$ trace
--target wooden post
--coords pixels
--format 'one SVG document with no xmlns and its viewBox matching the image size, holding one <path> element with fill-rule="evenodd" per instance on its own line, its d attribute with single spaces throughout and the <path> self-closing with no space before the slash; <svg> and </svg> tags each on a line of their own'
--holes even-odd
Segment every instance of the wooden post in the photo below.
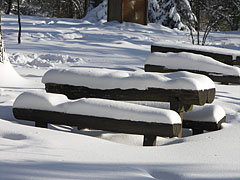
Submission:
<svg viewBox="0 0 240 180">
<path fill-rule="evenodd" d="M 172 98 L 172 100 L 170 102 L 170 109 L 176 111 L 179 115 L 181 118 L 182 123 L 183 121 L 183 116 L 184 108 L 184 104 L 177 98 Z M 181 130 L 178 136 L 180 138 L 182 138 L 182 127 Z"/>
<path fill-rule="evenodd" d="M 155 146 L 156 144 L 156 140 L 157 136 L 153 135 L 144 135 L 143 147 L 144 146 Z"/>
</svg>

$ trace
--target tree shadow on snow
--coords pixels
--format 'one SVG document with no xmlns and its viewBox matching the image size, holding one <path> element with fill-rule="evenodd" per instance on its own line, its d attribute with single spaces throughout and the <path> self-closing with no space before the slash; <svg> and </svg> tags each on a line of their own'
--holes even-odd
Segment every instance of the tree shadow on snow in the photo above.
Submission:
<svg viewBox="0 0 240 180">
<path fill-rule="evenodd" d="M 49 162 L 43 162 L 27 161 L 25 162 L 16 162 L 18 163 L 10 162 L 0 162 L 0 172 L 1 176 L 4 180 L 8 180 L 45 179 L 45 180 L 50 179 L 60 180 L 64 179 L 73 180 L 85 179 L 98 180 L 151 180 L 196 180 L 222 180 L 226 179 L 231 180 L 236 180 L 240 178 L 240 173 L 233 170 L 228 169 L 224 170 L 219 170 L 213 166 L 207 165 L 197 164 L 156 164 L 152 165 L 142 164 L 132 164 L 128 163 L 123 164 L 107 163 L 70 163 L 61 161 Z M 231 176 L 235 173 L 235 177 Z M 211 177 L 208 176 L 210 172 Z"/>
</svg>

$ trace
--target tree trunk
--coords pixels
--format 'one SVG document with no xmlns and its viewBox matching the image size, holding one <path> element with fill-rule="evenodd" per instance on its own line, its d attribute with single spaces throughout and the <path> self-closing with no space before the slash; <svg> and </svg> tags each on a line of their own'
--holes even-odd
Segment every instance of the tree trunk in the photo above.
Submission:
<svg viewBox="0 0 240 180">
<path fill-rule="evenodd" d="M 18 44 L 22 43 L 21 42 L 21 25 L 20 12 L 20 5 L 19 0 L 17 0 L 18 6 L 18 22 L 19 26 L 18 39 Z"/>
<path fill-rule="evenodd" d="M 3 60 L 3 55 L 4 49 L 2 41 L 2 36 L 1 23 L 1 10 L 0 13 L 0 63 L 3 63 L 4 59 Z"/>
<path fill-rule="evenodd" d="M 6 14 L 9 14 L 11 10 L 12 4 L 12 0 L 8 0 L 8 6 L 6 12 Z"/>
</svg>

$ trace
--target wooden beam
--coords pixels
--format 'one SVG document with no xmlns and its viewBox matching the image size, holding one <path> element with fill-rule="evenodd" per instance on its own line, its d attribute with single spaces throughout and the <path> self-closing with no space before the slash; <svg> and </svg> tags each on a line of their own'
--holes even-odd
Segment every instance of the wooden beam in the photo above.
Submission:
<svg viewBox="0 0 240 180">
<path fill-rule="evenodd" d="M 233 61 L 233 57 L 230 55 L 222 54 L 211 52 L 207 52 L 199 50 L 189 49 L 180 48 L 168 47 L 157 45 L 152 45 L 151 48 L 151 52 L 161 52 L 163 53 L 172 52 L 176 53 L 181 52 L 188 52 L 192 53 L 199 54 L 211 57 L 216 60 L 229 65 L 240 65 L 240 56 L 237 56 L 235 61 L 234 59 Z"/>
<path fill-rule="evenodd" d="M 181 71 L 186 71 L 194 73 L 201 74 L 205 75 L 212 79 L 212 80 L 216 82 L 220 82 L 224 84 L 234 83 L 235 84 L 240 84 L 240 77 L 238 76 L 225 75 L 221 73 L 215 72 L 210 72 L 202 71 L 187 69 L 170 69 L 164 66 L 154 65 L 149 64 L 145 64 L 144 68 L 145 70 L 145 72 L 154 72 L 165 73 Z"/>
<path fill-rule="evenodd" d="M 182 127 L 181 124 L 169 124 L 150 122 L 125 120 L 117 119 L 102 117 L 90 116 L 84 115 L 68 114 L 60 112 L 47 111 L 43 110 L 39 110 L 19 108 L 13 108 L 13 113 L 16 118 L 22 120 L 27 120 L 36 122 L 36 126 L 41 127 L 47 127 L 46 124 L 53 124 L 73 126 L 89 128 L 90 129 L 102 130 L 106 131 L 131 134 L 147 135 L 146 137 L 160 136 L 163 137 L 178 137 Z M 146 142 L 150 143 L 150 139 Z"/>
<path fill-rule="evenodd" d="M 130 101 L 149 101 L 170 102 L 174 98 L 178 99 L 185 105 L 203 105 L 206 103 L 212 103 L 215 97 L 215 89 L 201 90 L 199 91 L 195 90 L 173 89 L 149 88 L 147 90 L 129 89 L 125 90 L 119 89 L 109 89 L 105 90 L 97 89 L 92 89 L 87 87 L 81 86 L 75 86 L 63 84 L 47 83 L 46 82 L 45 87 L 46 91 L 52 93 L 64 94 L 70 99 L 77 99 L 85 97 L 86 98 L 99 98 L 115 100 Z"/>
</svg>

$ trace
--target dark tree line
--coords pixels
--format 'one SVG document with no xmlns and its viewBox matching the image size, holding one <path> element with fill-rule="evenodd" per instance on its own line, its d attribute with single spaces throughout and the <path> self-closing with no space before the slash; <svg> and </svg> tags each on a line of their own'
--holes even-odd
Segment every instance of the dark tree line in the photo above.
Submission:
<svg viewBox="0 0 240 180">
<path fill-rule="evenodd" d="M 197 44 L 201 44 L 204 45 L 208 36 L 211 31 L 216 31 L 221 30 L 219 31 L 230 30 L 239 30 L 240 28 L 240 0 L 210 0 L 212 1 L 206 0 L 189 0 L 190 3 L 193 11 L 196 16 L 197 20 L 195 25 L 195 29 L 197 32 Z M 200 41 L 199 31 L 203 31 L 204 33 L 202 38 Z"/>
<path fill-rule="evenodd" d="M 5 13 L 7 14 L 12 13 L 17 14 L 18 8 L 18 1 L 20 2 L 20 10 L 21 14 L 25 15 L 42 16 L 47 17 L 68 18 L 83 18 L 87 13 L 90 4 L 89 0 L 6 0 L 4 2 Z"/>
</svg>

